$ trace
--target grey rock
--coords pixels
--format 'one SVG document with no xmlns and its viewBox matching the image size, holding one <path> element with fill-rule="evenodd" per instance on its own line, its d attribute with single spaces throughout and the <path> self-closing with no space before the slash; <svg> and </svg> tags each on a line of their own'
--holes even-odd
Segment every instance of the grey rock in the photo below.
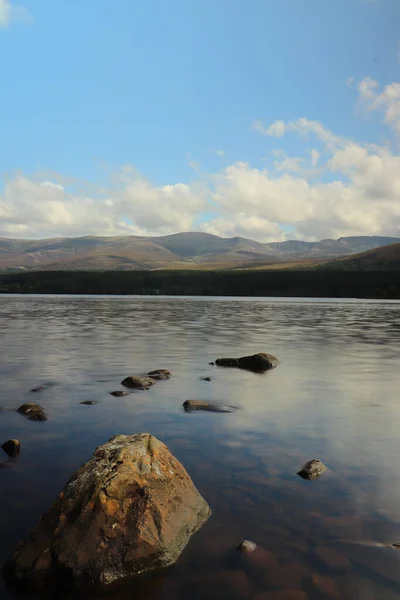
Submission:
<svg viewBox="0 0 400 600">
<path fill-rule="evenodd" d="M 240 552 L 250 553 L 254 552 L 256 550 L 257 546 L 254 542 L 247 540 L 243 540 L 236 549 L 242 551 Z"/>
<path fill-rule="evenodd" d="M 188 400 L 183 403 L 183 407 L 186 412 L 201 411 L 223 413 L 230 413 L 234 412 L 238 409 L 233 406 L 215 404 L 204 401 Z"/>
<path fill-rule="evenodd" d="M 308 480 L 316 480 L 326 471 L 326 467 L 321 461 L 317 459 L 313 459 L 305 464 L 297 474 L 302 478 Z"/>
<path fill-rule="evenodd" d="M 135 389 L 146 390 L 150 388 L 157 381 L 153 378 L 140 376 L 129 376 L 120 383 L 126 387 Z"/>
<path fill-rule="evenodd" d="M 15 439 L 11 439 L 3 443 L 1 447 L 6 454 L 11 457 L 16 457 L 20 452 L 20 448 L 21 446 L 19 441 Z"/>
<path fill-rule="evenodd" d="M 129 393 L 128 391 L 118 390 L 116 391 L 110 392 L 111 395 L 115 397 L 123 397 L 129 395 Z"/>
<path fill-rule="evenodd" d="M 224 367 L 238 368 L 256 372 L 263 372 L 275 368 L 279 363 L 278 359 L 271 354 L 263 353 L 258 353 L 253 355 L 237 358 L 221 358 L 216 360 L 215 363 L 217 366 Z"/>
<path fill-rule="evenodd" d="M 28 420 L 37 421 L 46 421 L 47 417 L 42 406 L 34 403 L 26 403 L 18 407 L 17 412 L 26 416 L 27 416 Z"/>
<path fill-rule="evenodd" d="M 169 379 L 171 378 L 171 374 L 169 370 L 165 369 L 158 369 L 148 373 L 147 375 L 153 379 L 160 380 L 164 380 Z"/>
</svg>

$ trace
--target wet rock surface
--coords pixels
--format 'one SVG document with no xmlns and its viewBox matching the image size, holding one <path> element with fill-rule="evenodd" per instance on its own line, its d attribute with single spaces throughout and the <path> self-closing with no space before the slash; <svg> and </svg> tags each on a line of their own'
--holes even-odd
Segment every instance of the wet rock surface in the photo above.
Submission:
<svg viewBox="0 0 400 600">
<path fill-rule="evenodd" d="M 26 403 L 22 405 L 17 409 L 18 413 L 22 414 L 28 418 L 28 420 L 35 421 L 47 421 L 47 416 L 42 406 L 34 403 Z"/>
<path fill-rule="evenodd" d="M 111 392 L 110 391 L 110 395 L 111 395 L 115 397 L 123 397 L 129 395 L 130 392 L 129 392 L 125 390 L 119 390 Z"/>
<path fill-rule="evenodd" d="M 275 368 L 279 362 L 275 356 L 267 353 L 258 353 L 253 355 L 236 358 L 220 358 L 215 361 L 215 365 L 222 367 L 238 368 L 256 372 L 263 372 Z"/>
<path fill-rule="evenodd" d="M 183 550 L 192 534 L 206 521 L 210 514 L 209 506 L 199 493 L 184 468 L 163 443 L 147 433 L 129 436 L 116 435 L 102 446 L 98 447 L 89 461 L 74 474 L 51 508 L 42 518 L 26 540 L 21 543 L 7 563 L 4 572 L 8 582 L 18 582 L 42 588 L 55 582 L 60 585 L 106 584 L 127 576 L 174 563 Z"/>
<path fill-rule="evenodd" d="M 156 381 L 154 378 L 141 376 L 127 376 L 121 383 L 123 386 L 134 389 L 146 390 L 156 383 Z"/>
<path fill-rule="evenodd" d="M 245 553 L 250 553 L 254 552 L 257 548 L 257 545 L 253 542 L 249 540 L 244 540 L 238 545 L 237 550 L 238 550 Z"/>
<path fill-rule="evenodd" d="M 47 382 L 39 386 L 32 388 L 30 391 L 34 393 L 41 392 L 46 390 L 49 389 L 55 385 L 53 382 Z"/>
<path fill-rule="evenodd" d="M 1 447 L 6 454 L 11 457 L 15 457 L 19 455 L 21 447 L 21 445 L 19 441 L 15 439 L 10 439 L 3 443 Z"/>
<path fill-rule="evenodd" d="M 238 408 L 232 406 L 222 405 L 211 403 L 204 401 L 188 400 L 183 403 L 183 407 L 186 412 L 203 411 L 209 412 L 224 413 L 231 413 L 235 412 Z"/>
<path fill-rule="evenodd" d="M 152 378 L 158 380 L 165 380 L 170 379 L 172 375 L 170 371 L 166 369 L 158 369 L 150 372 L 147 375 Z"/>
<path fill-rule="evenodd" d="M 326 471 L 327 467 L 318 459 L 313 459 L 305 464 L 297 473 L 297 475 L 306 480 L 316 480 Z"/>
</svg>

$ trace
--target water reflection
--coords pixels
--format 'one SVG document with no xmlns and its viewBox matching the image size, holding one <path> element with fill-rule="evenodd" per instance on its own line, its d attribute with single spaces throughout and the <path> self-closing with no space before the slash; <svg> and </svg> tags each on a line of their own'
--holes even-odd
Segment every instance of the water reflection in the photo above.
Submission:
<svg viewBox="0 0 400 600">
<path fill-rule="evenodd" d="M 5 560 L 12 546 L 25 535 L 54 498 L 74 470 L 89 458 L 95 447 L 116 433 L 150 432 L 166 442 L 174 454 L 180 459 L 213 509 L 212 518 L 192 540 L 178 564 L 169 570 L 118 584 L 95 597 L 119 600 L 144 596 L 149 599 L 225 598 L 255 598 L 289 585 L 312 600 L 334 593 L 341 599 L 374 598 L 389 600 L 399 596 L 398 551 L 365 542 L 391 543 L 400 539 L 400 468 L 396 459 L 400 448 L 398 433 L 400 303 L 217 299 L 0 297 L 0 407 L 0 441 L 17 437 L 23 446 L 15 468 L 0 471 L 0 561 Z M 248 354 L 258 350 L 270 352 L 282 359 L 280 367 L 263 375 L 212 367 L 207 364 L 219 356 Z M 157 368 L 169 368 L 174 377 L 149 390 L 118 399 L 109 395 L 125 376 Z M 244 538 L 252 539 L 273 554 L 278 566 L 273 570 L 240 564 L 231 550 Z M 189 398 L 241 407 L 235 414 L 184 413 L 182 403 Z M 351 569 L 337 572 L 320 561 L 317 547 L 338 548 L 351 560 Z M 307 460 L 316 457 L 330 468 L 317 482 L 304 481 L 294 475 Z M 26 401 L 41 402 L 50 418 L 46 423 L 31 423 L 14 411 Z M 33 395 L 28 390 L 50 380 L 57 385 Z M 14 593 L 0 586 L 1 598 L 14 599 Z M 80 405 L 85 400 L 99 401 L 95 406 Z M 211 383 L 200 379 L 212 375 Z"/>
</svg>

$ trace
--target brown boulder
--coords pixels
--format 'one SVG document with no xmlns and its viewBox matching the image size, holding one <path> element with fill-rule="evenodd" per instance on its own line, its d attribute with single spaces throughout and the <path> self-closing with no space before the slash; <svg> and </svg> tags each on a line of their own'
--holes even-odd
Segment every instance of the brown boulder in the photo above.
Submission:
<svg viewBox="0 0 400 600">
<path fill-rule="evenodd" d="M 305 464 L 297 474 L 302 478 L 308 480 L 316 480 L 326 471 L 326 467 L 321 461 L 317 459 L 313 459 Z"/>
<path fill-rule="evenodd" d="M 20 442 L 14 438 L 3 443 L 1 447 L 8 456 L 13 457 L 17 456 L 20 452 Z"/>
<path fill-rule="evenodd" d="M 139 434 L 130 436 L 117 435 L 98 448 L 89 461 L 74 474 L 53 505 L 24 542 L 17 548 L 5 568 L 5 574 L 10 580 L 42 587 L 55 581 L 60 585 L 106 584 L 123 577 L 174 563 L 194 533 L 210 515 L 210 508 L 198 492 L 186 471 L 164 444 L 149 434 Z"/>
<path fill-rule="evenodd" d="M 18 407 L 17 412 L 24 415 L 28 417 L 29 420 L 36 421 L 46 421 L 47 417 L 42 406 L 34 403 L 26 403 Z"/>
<path fill-rule="evenodd" d="M 263 372 L 276 367 L 279 362 L 277 358 L 270 354 L 266 353 L 258 353 L 253 355 L 239 358 L 222 358 L 215 360 L 215 365 L 223 367 L 234 367 L 249 370 L 255 372 Z"/>
<path fill-rule="evenodd" d="M 171 374 L 169 370 L 165 369 L 158 369 L 148 373 L 147 375 L 153 379 L 160 380 L 164 380 L 169 379 L 171 378 Z"/>
<path fill-rule="evenodd" d="M 126 387 L 144 390 L 148 389 L 157 381 L 153 378 L 140 376 L 129 376 L 120 383 Z"/>
</svg>

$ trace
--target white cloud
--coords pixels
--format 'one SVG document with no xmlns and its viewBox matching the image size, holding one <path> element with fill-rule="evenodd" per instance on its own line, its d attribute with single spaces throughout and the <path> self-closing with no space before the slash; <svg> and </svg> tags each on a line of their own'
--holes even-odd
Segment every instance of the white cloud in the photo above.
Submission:
<svg viewBox="0 0 400 600">
<path fill-rule="evenodd" d="M 119 235 L 161 233 L 170 233 L 193 228 L 195 215 L 205 207 L 204 190 L 199 186 L 190 186 L 180 183 L 173 185 L 155 186 L 143 178 L 123 173 L 119 174 L 115 179 L 120 184 L 108 190 L 108 195 L 98 199 L 70 193 L 59 183 L 47 181 L 36 181 L 20 175 L 6 183 L 4 194 L 0 196 L 0 236 L 15 237 L 42 237 L 84 235 Z"/>
<path fill-rule="evenodd" d="M 0 0 L 0 27 L 6 27 L 13 22 L 32 22 L 32 17 L 29 11 L 25 8 L 21 6 L 15 5 L 9 0 Z"/>
<path fill-rule="evenodd" d="M 225 153 L 223 150 L 218 149 L 216 150 L 212 150 L 211 152 L 216 155 L 222 157 L 226 154 Z"/>
<path fill-rule="evenodd" d="M 197 229 L 224 236 L 240 236 L 269 241 L 291 237 L 299 239 L 335 238 L 347 235 L 400 235 L 400 156 L 387 147 L 358 143 L 335 134 L 320 122 L 302 118 L 288 122 L 276 121 L 271 128 L 259 123 L 255 129 L 269 136 L 289 132 L 298 136 L 304 147 L 299 156 L 290 157 L 281 149 L 273 151 L 271 168 L 258 168 L 246 162 L 235 162 L 217 173 L 206 176 L 194 174 L 198 181 L 193 183 L 173 182 L 166 185 L 155 185 L 147 180 L 130 165 L 126 165 L 113 175 L 109 186 L 99 191 L 89 184 L 79 188 L 86 191 L 70 193 L 80 183 L 54 174 L 35 180 L 21 174 L 8 181 L 0 198 L 0 236 L 17 237 L 42 237 L 83 235 L 164 234 Z M 366 79 L 359 86 L 362 99 L 377 110 L 383 108 L 384 119 L 396 124 L 397 83 L 382 89 L 373 79 Z M 213 212 L 214 218 L 203 216 Z"/>
<path fill-rule="evenodd" d="M 314 169 L 318 164 L 320 156 L 320 152 L 316 149 L 311 149 L 310 152 L 310 157 L 311 165 Z"/>
<path fill-rule="evenodd" d="M 351 76 L 346 79 L 346 86 L 348 87 L 352 87 L 353 83 L 354 85 L 355 79 L 355 78 Z"/>
<path fill-rule="evenodd" d="M 282 137 L 288 132 L 296 132 L 307 138 L 310 135 L 314 135 L 329 148 L 341 145 L 344 140 L 339 136 L 337 136 L 323 126 L 320 122 L 310 120 L 306 118 L 299 118 L 295 120 L 287 123 L 280 120 L 274 122 L 269 127 L 265 127 L 261 121 L 253 122 L 253 129 L 264 135 L 276 137 Z"/>
<path fill-rule="evenodd" d="M 358 88 L 360 99 L 368 110 L 373 111 L 382 111 L 384 114 L 384 120 L 387 125 L 393 128 L 398 135 L 400 135 L 400 83 L 392 83 L 385 86 L 379 93 L 379 83 L 370 77 L 367 77 L 359 83 Z"/>
</svg>

